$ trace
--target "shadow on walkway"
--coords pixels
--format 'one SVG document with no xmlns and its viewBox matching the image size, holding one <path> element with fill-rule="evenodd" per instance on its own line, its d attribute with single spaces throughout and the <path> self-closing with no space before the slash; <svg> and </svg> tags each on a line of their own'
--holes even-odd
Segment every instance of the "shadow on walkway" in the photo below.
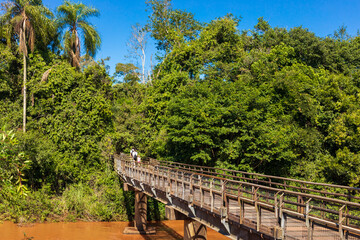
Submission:
<svg viewBox="0 0 360 240">
<path fill-rule="evenodd" d="M 139 238 L 147 240 L 182 240 L 183 238 L 183 236 L 178 233 L 170 227 L 163 222 L 159 221 L 155 222 L 151 222 L 147 225 L 150 227 L 155 227 L 156 229 L 156 234 L 152 235 L 137 235 Z M 183 225 L 183 221 L 179 221 L 178 225 L 179 224 L 181 224 L 182 227 Z"/>
</svg>

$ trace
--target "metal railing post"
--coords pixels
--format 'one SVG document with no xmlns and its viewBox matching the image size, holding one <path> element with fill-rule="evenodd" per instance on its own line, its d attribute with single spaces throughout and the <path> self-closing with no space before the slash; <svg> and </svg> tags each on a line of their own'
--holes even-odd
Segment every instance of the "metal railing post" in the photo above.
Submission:
<svg viewBox="0 0 360 240">
<path fill-rule="evenodd" d="M 261 219 L 261 207 L 258 203 L 258 199 L 257 192 L 256 190 L 255 206 L 256 214 L 256 218 L 257 220 L 256 225 L 257 231 L 260 231 Z"/>
<path fill-rule="evenodd" d="M 168 174 L 167 178 L 168 182 L 168 186 L 170 187 L 170 191 L 168 192 L 172 193 L 172 189 L 171 176 L 171 172 L 169 167 L 168 170 Z"/>
<path fill-rule="evenodd" d="M 346 206 L 347 205 L 343 205 L 339 210 L 339 236 L 341 240 L 345 239 L 344 238 L 343 223 L 343 222 L 346 218 L 347 217 L 343 217 L 343 210 Z"/>
<path fill-rule="evenodd" d="M 311 198 L 306 201 L 305 214 L 306 222 L 306 226 L 308 230 L 308 240 L 311 240 L 312 238 L 312 225 L 313 225 L 311 221 L 310 223 L 310 219 L 309 217 L 311 209 L 310 206 L 310 201 L 313 199 Z"/>
<path fill-rule="evenodd" d="M 184 172 L 182 172 L 182 198 L 185 199 L 185 189 L 184 176 Z"/>
<path fill-rule="evenodd" d="M 226 181 L 222 180 L 221 179 L 222 185 L 222 204 L 221 208 L 223 208 L 225 212 L 225 218 L 227 221 L 229 210 L 228 212 L 229 208 L 227 201 L 226 184 L 229 181 L 225 180 Z"/>
<path fill-rule="evenodd" d="M 194 198 L 194 193 L 193 186 L 194 188 L 193 183 L 193 177 L 194 173 L 193 172 L 190 176 L 190 189 L 189 200 L 190 204 L 193 204 Z"/>
<path fill-rule="evenodd" d="M 280 197 L 279 210 L 280 220 L 279 218 L 280 223 L 281 231 L 282 229 L 281 238 L 284 239 L 285 239 L 286 222 L 286 216 L 284 212 L 283 213 L 284 203 L 284 192 Z"/>
<path fill-rule="evenodd" d="M 202 179 L 203 177 L 199 175 L 200 177 L 200 183 L 199 181 L 200 188 L 199 186 L 200 192 L 200 203 L 201 209 L 203 207 L 204 197 L 202 183 Z"/>
<path fill-rule="evenodd" d="M 210 184 L 210 200 L 211 208 L 211 212 L 213 212 L 214 208 L 214 200 L 213 187 L 213 183 L 214 179 L 212 177 Z"/>
<path fill-rule="evenodd" d="M 175 175 L 175 185 L 176 183 L 175 192 L 175 196 L 178 196 L 178 170 L 176 170 Z"/>
<path fill-rule="evenodd" d="M 242 185 L 241 183 L 238 189 L 238 197 L 239 213 L 239 223 L 242 224 L 243 224 L 244 217 L 245 211 L 244 202 L 241 198 L 243 194 L 242 189 L 241 191 Z"/>
</svg>

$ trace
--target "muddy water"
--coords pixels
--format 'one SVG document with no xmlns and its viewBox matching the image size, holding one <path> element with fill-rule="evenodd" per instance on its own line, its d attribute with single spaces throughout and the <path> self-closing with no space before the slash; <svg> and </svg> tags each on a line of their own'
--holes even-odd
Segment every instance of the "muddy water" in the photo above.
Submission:
<svg viewBox="0 0 360 240">
<path fill-rule="evenodd" d="M 0 240 L 26 240 L 30 239 L 35 240 L 139 240 L 177 240 L 183 238 L 183 220 L 171 220 L 154 223 L 150 223 L 149 225 L 155 227 L 157 231 L 156 235 L 123 235 L 122 233 L 125 227 L 132 225 L 127 222 L 87 222 L 65 223 L 51 223 L 31 224 L 23 226 L 19 226 L 16 224 L 9 222 L 0 223 Z M 209 228 L 208 229 L 208 240 L 216 240 L 229 239 L 224 236 Z M 26 235 L 27 238 L 23 237 Z"/>
</svg>

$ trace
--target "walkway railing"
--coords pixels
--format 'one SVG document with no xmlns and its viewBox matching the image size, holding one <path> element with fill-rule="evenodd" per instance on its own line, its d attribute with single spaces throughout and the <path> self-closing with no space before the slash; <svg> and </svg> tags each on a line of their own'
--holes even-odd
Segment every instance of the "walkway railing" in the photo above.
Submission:
<svg viewBox="0 0 360 240">
<path fill-rule="evenodd" d="M 197 172 L 214 176 L 218 176 L 235 180 L 243 181 L 277 188 L 299 192 L 320 195 L 326 197 L 330 197 L 360 203 L 360 188 L 331 184 L 322 183 L 306 181 L 282 177 L 240 171 L 210 167 L 193 165 L 174 162 L 158 161 L 158 164 L 163 166 Z"/>
<path fill-rule="evenodd" d="M 237 229 L 246 228 L 274 238 L 285 239 L 360 239 L 360 208 L 359 197 L 355 195 L 360 189 L 343 186 L 302 181 L 293 179 L 223 169 L 160 161 L 156 161 L 139 164 L 128 160 L 127 154 L 115 158 L 115 169 L 126 182 L 155 196 L 162 192 L 168 205 L 173 203 L 177 199 L 187 202 L 196 217 L 194 207 L 215 215 L 219 218 L 226 235 L 234 239 L 238 238 Z"/>
</svg>

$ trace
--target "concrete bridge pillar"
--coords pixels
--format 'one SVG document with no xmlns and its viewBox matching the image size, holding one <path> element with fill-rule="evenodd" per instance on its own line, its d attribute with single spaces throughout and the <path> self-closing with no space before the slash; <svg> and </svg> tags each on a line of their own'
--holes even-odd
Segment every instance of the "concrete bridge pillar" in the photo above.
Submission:
<svg viewBox="0 0 360 240">
<path fill-rule="evenodd" d="M 141 191 L 135 190 L 135 214 L 134 227 L 126 227 L 123 233 L 126 234 L 155 234 L 156 232 L 155 228 L 147 227 L 147 195 Z"/>
</svg>

